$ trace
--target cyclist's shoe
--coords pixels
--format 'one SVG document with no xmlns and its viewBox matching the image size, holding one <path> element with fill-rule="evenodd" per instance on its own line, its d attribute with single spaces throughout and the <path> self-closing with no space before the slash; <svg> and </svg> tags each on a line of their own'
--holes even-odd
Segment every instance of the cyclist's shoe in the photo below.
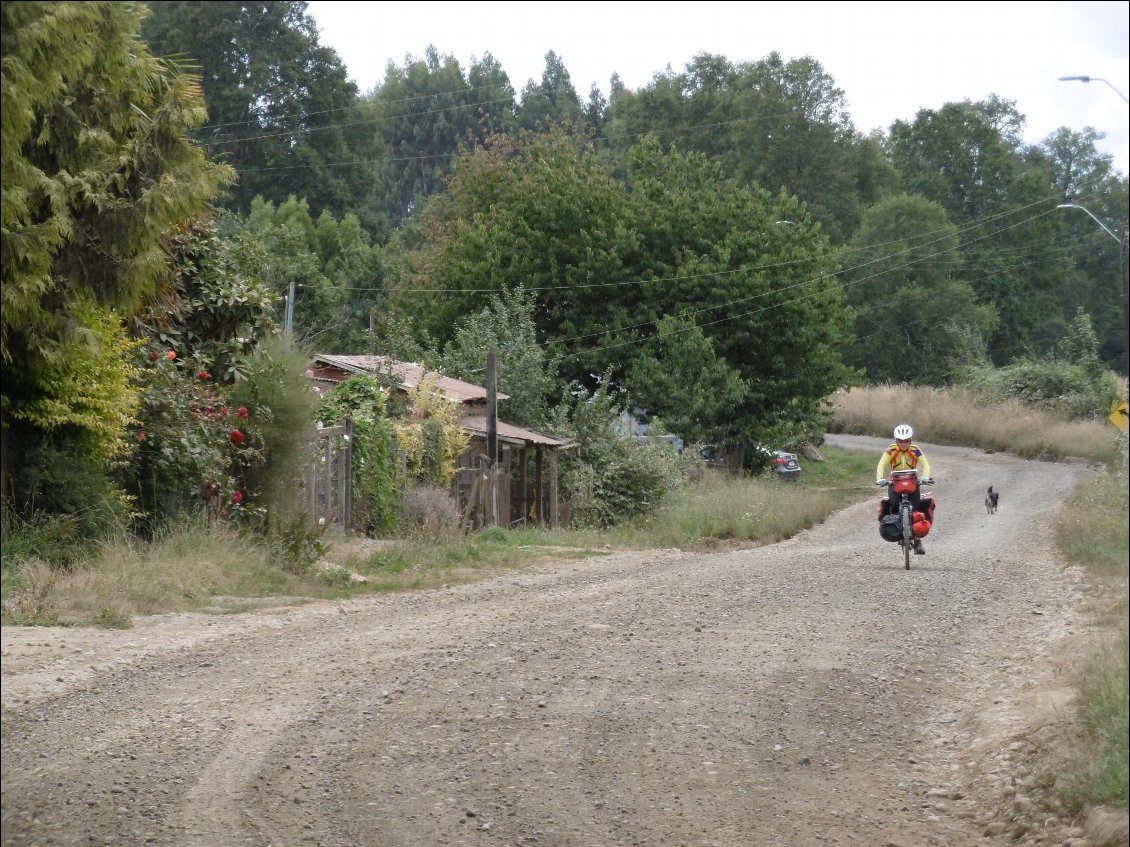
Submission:
<svg viewBox="0 0 1130 847">
<path fill-rule="evenodd" d="M 915 554 L 922 555 L 926 552 L 922 543 L 920 539 L 914 539 L 912 543 L 913 550 Z"/>
</svg>

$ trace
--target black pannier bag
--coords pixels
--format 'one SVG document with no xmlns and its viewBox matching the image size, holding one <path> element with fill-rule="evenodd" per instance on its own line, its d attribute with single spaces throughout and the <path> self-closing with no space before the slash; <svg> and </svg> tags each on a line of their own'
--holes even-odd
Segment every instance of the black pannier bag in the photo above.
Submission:
<svg viewBox="0 0 1130 847">
<path fill-rule="evenodd" d="M 896 542 L 902 539 L 902 532 L 900 519 L 900 515 L 887 515 L 881 518 L 879 525 L 880 534 L 883 539 L 890 542 Z"/>
</svg>

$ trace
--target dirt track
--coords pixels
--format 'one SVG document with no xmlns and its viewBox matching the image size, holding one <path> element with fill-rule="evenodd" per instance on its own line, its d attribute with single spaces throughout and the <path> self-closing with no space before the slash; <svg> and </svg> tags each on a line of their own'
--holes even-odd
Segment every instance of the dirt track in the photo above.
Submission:
<svg viewBox="0 0 1130 847">
<path fill-rule="evenodd" d="M 1000 809 L 1022 795 L 1025 749 L 1064 714 L 1071 678 L 1060 665 L 1086 632 L 1087 584 L 1050 556 L 1049 518 L 1059 498 L 1088 470 L 926 444 L 937 480 L 938 513 L 927 551 L 905 572 L 898 548 L 879 540 L 870 502 L 847 509 L 811 531 L 773 547 L 715 554 L 645 551 L 555 564 L 466 586 L 221 617 L 181 615 L 142 619 L 129 632 L 3 628 L 3 845 L 362 845 L 387 846 L 776 845 L 1004 845 Z M 1054 820 L 1020 838 L 1022 843 L 1063 844 L 1067 823 Z M 1002 493 L 1000 513 L 988 516 L 981 500 L 990 482 Z M 884 443 L 873 439 L 833 438 L 877 455 Z"/>
</svg>

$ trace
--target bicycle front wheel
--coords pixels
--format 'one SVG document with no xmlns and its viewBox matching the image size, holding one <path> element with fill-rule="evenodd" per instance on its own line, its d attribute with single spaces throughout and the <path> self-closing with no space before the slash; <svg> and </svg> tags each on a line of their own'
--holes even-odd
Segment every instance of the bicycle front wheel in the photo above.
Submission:
<svg viewBox="0 0 1130 847">
<path fill-rule="evenodd" d="M 910 570 L 910 560 L 913 543 L 913 520 L 912 509 L 910 503 L 904 501 L 901 506 L 900 511 L 900 525 L 902 533 L 902 543 L 904 554 L 905 568 Z"/>
</svg>

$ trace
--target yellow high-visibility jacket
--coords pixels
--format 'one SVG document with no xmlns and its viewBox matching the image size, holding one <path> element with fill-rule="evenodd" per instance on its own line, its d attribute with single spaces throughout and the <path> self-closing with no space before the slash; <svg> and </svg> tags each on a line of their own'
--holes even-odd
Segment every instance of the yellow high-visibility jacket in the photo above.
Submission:
<svg viewBox="0 0 1130 847">
<path fill-rule="evenodd" d="M 885 479 L 892 470 L 917 469 L 920 477 L 932 477 L 928 460 L 922 451 L 917 445 L 912 443 L 904 451 L 895 442 L 883 452 L 877 468 L 876 479 Z"/>
</svg>

